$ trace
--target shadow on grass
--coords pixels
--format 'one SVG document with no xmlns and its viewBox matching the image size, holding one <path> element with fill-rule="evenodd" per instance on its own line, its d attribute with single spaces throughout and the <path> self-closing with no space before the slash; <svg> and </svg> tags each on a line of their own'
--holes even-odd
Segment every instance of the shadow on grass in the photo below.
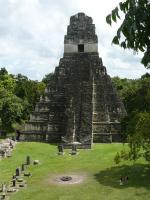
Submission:
<svg viewBox="0 0 150 200">
<path fill-rule="evenodd" d="M 146 164 L 134 164 L 130 166 L 128 165 L 117 166 L 109 168 L 108 168 L 105 170 L 101 171 L 98 173 L 94 175 L 96 180 L 101 184 L 107 186 L 113 187 L 116 188 L 120 188 L 133 187 L 138 188 L 143 187 L 150 190 L 150 165 Z M 123 186 L 121 186 L 119 185 L 119 181 L 121 176 L 128 176 L 129 178 L 128 182 L 125 182 Z"/>
</svg>

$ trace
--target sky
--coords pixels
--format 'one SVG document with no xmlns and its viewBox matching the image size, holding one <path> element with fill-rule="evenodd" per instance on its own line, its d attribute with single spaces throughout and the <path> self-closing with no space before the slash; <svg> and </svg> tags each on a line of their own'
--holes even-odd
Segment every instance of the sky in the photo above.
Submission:
<svg viewBox="0 0 150 200">
<path fill-rule="evenodd" d="M 70 16 L 74 15 L 79 12 L 83 12 L 87 15 L 93 18 L 93 22 L 96 27 L 96 32 L 98 36 L 99 45 L 99 56 L 102 57 L 103 63 L 106 68 L 108 73 L 111 77 L 116 76 L 130 78 L 138 78 L 144 73 L 148 72 L 140 62 L 141 54 L 134 55 L 132 51 L 125 50 L 115 45 L 111 44 L 112 39 L 116 32 L 117 28 L 121 22 L 120 21 L 112 26 L 109 26 L 106 22 L 105 18 L 116 6 L 121 0 L 0 0 L 0 67 L 5 67 L 9 73 L 16 74 L 20 73 L 34 80 L 40 80 L 47 74 L 54 71 L 55 67 L 59 65 L 59 59 L 63 56 L 64 40 L 64 36 L 66 33 L 69 22 Z"/>
</svg>

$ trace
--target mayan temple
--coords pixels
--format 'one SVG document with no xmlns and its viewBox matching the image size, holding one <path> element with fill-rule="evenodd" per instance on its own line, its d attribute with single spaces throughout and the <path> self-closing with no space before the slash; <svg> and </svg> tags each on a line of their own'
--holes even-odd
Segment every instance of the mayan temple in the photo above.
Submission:
<svg viewBox="0 0 150 200">
<path fill-rule="evenodd" d="M 78 144 L 80 148 L 90 148 L 93 142 L 113 142 L 121 140 L 120 133 L 120 119 L 126 115 L 126 112 L 123 104 L 117 95 L 116 90 L 113 86 L 110 77 L 107 73 L 105 66 L 103 66 L 102 60 L 99 56 L 98 49 L 98 39 L 95 30 L 95 26 L 92 21 L 92 18 L 87 16 L 83 13 L 78 13 L 70 18 L 70 24 L 67 28 L 67 33 L 64 38 L 64 53 L 63 58 L 60 59 L 59 66 L 55 68 L 54 76 L 53 79 L 46 89 L 44 94 L 37 103 L 35 109 L 32 113 L 29 120 L 25 126 L 25 130 L 21 132 L 21 139 L 28 140 L 34 140 L 36 141 L 41 140 L 51 142 L 60 142 L 67 145 L 74 143 Z"/>
</svg>

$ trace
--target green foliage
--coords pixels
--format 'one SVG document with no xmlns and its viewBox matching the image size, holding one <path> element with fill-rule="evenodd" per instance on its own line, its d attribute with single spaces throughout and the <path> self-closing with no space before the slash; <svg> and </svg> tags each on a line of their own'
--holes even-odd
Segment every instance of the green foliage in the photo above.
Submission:
<svg viewBox="0 0 150 200">
<path fill-rule="evenodd" d="M 147 68 L 150 68 L 150 38 L 149 40 L 150 34 L 150 5 L 149 0 L 127 0 L 120 2 L 118 6 L 106 17 L 106 21 L 110 26 L 112 23 L 112 21 L 117 23 L 117 19 L 120 19 L 119 11 L 123 13 L 125 17 L 120 27 L 118 28 L 117 33 L 112 42 L 115 44 L 119 45 L 125 49 L 127 49 L 125 48 L 131 49 L 135 52 L 139 52 L 139 51 L 143 52 L 143 57 L 141 61 L 143 65 Z"/>
<path fill-rule="evenodd" d="M 23 99 L 28 101 L 32 108 L 32 110 L 34 105 L 35 107 L 35 103 L 40 96 L 41 95 L 44 93 L 45 85 L 43 82 L 41 82 L 30 80 L 25 76 L 24 76 L 20 74 L 18 74 L 15 78 L 16 82 L 15 95 Z"/>
<path fill-rule="evenodd" d="M 114 158 L 114 160 L 115 164 L 119 164 L 122 160 L 129 160 L 130 158 L 130 152 L 124 149 L 119 152 L 117 152 Z M 131 160 L 133 160 L 132 158 Z"/>
<path fill-rule="evenodd" d="M 34 107 L 36 102 L 40 96 L 44 93 L 45 85 L 43 82 L 41 82 L 30 80 L 25 76 L 19 74 L 16 76 L 9 74 L 5 68 L 1 68 L 0 73 L 0 129 L 8 130 L 12 130 L 13 128 L 13 124 L 15 123 L 19 123 L 23 120 L 27 119 L 31 111 Z"/>
<path fill-rule="evenodd" d="M 117 44 L 119 44 L 119 41 L 117 36 L 115 36 L 112 41 L 112 43 Z"/>
<path fill-rule="evenodd" d="M 14 121 L 19 121 L 20 118 L 22 114 L 23 108 L 22 104 L 22 100 L 16 96 L 14 94 L 15 87 L 16 85 L 15 81 L 11 75 L 9 75 L 5 68 L 2 68 L 0 71 L 0 120 L 1 124 L 0 125 L 2 129 L 5 129 L 10 130 L 12 127 L 12 123 L 16 122 Z"/>
<path fill-rule="evenodd" d="M 6 69 L 5 68 L 1 68 L 0 71 L 0 77 L 5 76 L 3 75 L 8 75 L 8 73 Z"/>
<path fill-rule="evenodd" d="M 133 118 L 129 121 L 128 125 L 127 130 L 130 146 L 130 152 L 133 157 L 134 160 L 138 159 L 140 156 L 144 156 L 147 161 L 150 161 L 150 153 L 149 155 L 150 147 L 150 113 L 146 112 L 141 112 L 143 113 L 139 113 L 135 114 Z M 144 153 L 141 153 L 142 152 Z"/>
<path fill-rule="evenodd" d="M 114 158 L 114 162 L 117 164 L 119 164 L 121 160 L 120 154 L 117 152 Z"/>
<path fill-rule="evenodd" d="M 141 79 L 134 79 L 136 80 L 128 79 L 121 79 L 118 77 L 116 77 L 112 78 L 112 81 L 118 92 L 120 96 L 123 101 L 129 116 L 130 116 L 134 113 L 132 112 L 141 112 L 146 111 L 150 112 L 150 77 L 148 73 L 141 77 Z"/>
<path fill-rule="evenodd" d="M 121 150 L 120 154 L 120 158 L 126 160 L 130 159 L 129 158 L 129 152 L 128 151 L 124 149 L 125 150 Z"/>
<path fill-rule="evenodd" d="M 55 79 L 54 73 L 50 73 L 46 75 L 45 76 L 42 80 L 42 82 L 46 84 L 46 85 L 51 84 L 49 85 L 53 84 L 54 77 Z"/>
<path fill-rule="evenodd" d="M 109 14 L 106 18 L 106 21 L 110 26 L 112 22 L 111 21 L 111 14 Z"/>
<path fill-rule="evenodd" d="M 15 95 L 23 100 L 23 106 L 24 108 L 22 117 L 23 119 L 27 119 L 29 115 L 34 108 L 37 101 L 41 95 L 43 95 L 45 87 L 45 84 L 42 82 L 41 82 L 30 80 L 27 77 L 20 74 L 18 74 L 18 75 L 14 77 L 16 82 L 15 93 Z"/>
<path fill-rule="evenodd" d="M 14 92 L 15 86 L 15 81 L 10 75 L 6 74 L 5 74 L 2 76 L 1 74 L 0 79 L 0 90 L 3 90 L 4 89 L 10 92 Z"/>
<path fill-rule="evenodd" d="M 12 126 L 12 124 L 16 122 L 20 122 L 22 115 L 23 109 L 22 100 L 16 96 L 12 94 L 10 95 L 4 97 L 6 98 L 1 99 L 2 103 L 2 105 L 0 109 L 0 116 L 2 124 L 2 129 L 4 129 L 11 130 Z"/>
<path fill-rule="evenodd" d="M 150 150 L 149 152 L 150 146 L 150 74 L 146 73 L 148 74 L 143 75 L 140 79 L 135 80 L 121 79 L 115 76 L 112 80 L 117 89 L 119 94 L 123 101 L 127 111 L 128 115 L 128 116 L 123 119 L 121 123 L 122 127 L 122 132 L 125 139 L 126 137 L 129 143 L 130 151 L 128 155 L 130 160 L 136 160 L 142 156 L 148 161 L 150 161 Z M 120 155 L 122 159 L 124 156 Z"/>
</svg>

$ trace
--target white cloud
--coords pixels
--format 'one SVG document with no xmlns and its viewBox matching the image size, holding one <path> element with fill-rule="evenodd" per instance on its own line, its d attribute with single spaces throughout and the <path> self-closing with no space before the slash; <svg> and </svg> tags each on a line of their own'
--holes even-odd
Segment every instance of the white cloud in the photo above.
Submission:
<svg viewBox="0 0 150 200">
<path fill-rule="evenodd" d="M 117 5 L 120 0 L 107 0 L 103 1 L 97 0 L 61 0 L 57 1 L 51 0 L 0 0 L 0 67 L 6 67 L 10 73 L 21 73 L 28 76 L 33 79 L 41 80 L 44 75 L 54 70 L 55 66 L 59 64 L 59 60 L 63 55 L 63 43 L 69 21 L 70 16 L 75 14 L 78 12 L 83 12 L 92 17 L 95 24 L 99 40 L 99 52 L 104 64 L 107 68 L 108 73 L 112 76 L 118 75 L 122 77 L 129 77 L 131 78 L 138 77 L 147 71 L 145 69 L 140 63 L 139 56 L 133 56 L 132 52 L 124 51 L 117 47 L 111 45 L 111 41 L 119 24 L 114 25 L 111 27 L 106 24 L 105 18 L 108 13 Z"/>
</svg>

